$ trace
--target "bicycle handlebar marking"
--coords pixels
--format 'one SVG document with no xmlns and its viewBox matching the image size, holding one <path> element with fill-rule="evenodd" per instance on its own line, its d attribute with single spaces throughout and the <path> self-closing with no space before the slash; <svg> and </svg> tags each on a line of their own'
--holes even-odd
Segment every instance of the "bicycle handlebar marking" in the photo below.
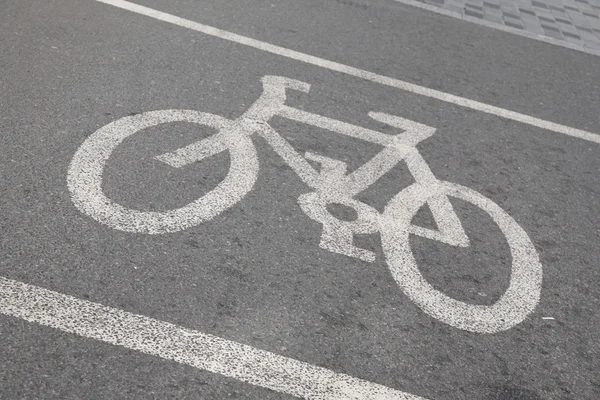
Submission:
<svg viewBox="0 0 600 400">
<path fill-rule="evenodd" d="M 437 179 L 415 146 L 435 133 L 434 128 L 399 117 L 371 111 L 369 117 L 403 131 L 396 135 L 390 135 L 286 106 L 286 90 L 309 92 L 310 84 L 282 77 L 267 76 L 262 79 L 263 93 L 247 111 L 235 120 L 193 110 L 160 110 L 122 118 L 106 125 L 88 137 L 76 153 L 70 165 L 67 180 L 74 204 L 81 211 L 101 223 L 122 231 L 151 234 L 175 232 L 198 225 L 215 217 L 241 200 L 254 186 L 259 168 L 253 135 L 261 136 L 294 171 L 312 191 L 299 197 L 298 204 L 305 214 L 322 225 L 320 248 L 369 262 L 375 261 L 375 253 L 354 245 L 353 239 L 356 234 L 380 233 L 386 261 L 395 280 L 406 295 L 427 314 L 457 328 L 480 333 L 493 333 L 508 329 L 524 320 L 536 308 L 541 292 L 542 268 L 536 250 L 524 230 L 495 203 L 469 188 Z M 207 194 L 183 207 L 165 212 L 153 212 L 128 209 L 108 199 L 102 191 L 102 177 L 106 163 L 117 146 L 129 136 L 152 126 L 179 121 L 190 122 L 208 126 L 218 130 L 216 134 L 175 151 L 157 156 L 158 160 L 178 169 L 226 150 L 230 152 L 230 168 L 224 180 Z M 417 235 L 456 246 L 468 247 L 469 239 L 449 199 L 450 195 L 477 206 L 488 213 L 506 237 L 513 260 L 509 287 L 497 302 L 490 306 L 474 305 L 458 301 L 433 288 L 422 276 L 410 248 L 409 235 Z M 278 116 L 384 146 L 380 152 L 356 170 L 348 174 L 345 162 L 312 153 L 300 154 L 269 125 L 269 119 Z M 374 183 L 399 162 L 405 162 L 416 182 L 392 198 L 382 213 L 353 197 Z M 429 207 L 438 227 L 437 231 L 411 225 L 412 218 L 426 203 Z M 326 210 L 330 203 L 339 203 L 355 209 L 357 217 L 354 221 L 342 221 Z M 318 172 L 307 160 L 321 164 Z"/>
</svg>

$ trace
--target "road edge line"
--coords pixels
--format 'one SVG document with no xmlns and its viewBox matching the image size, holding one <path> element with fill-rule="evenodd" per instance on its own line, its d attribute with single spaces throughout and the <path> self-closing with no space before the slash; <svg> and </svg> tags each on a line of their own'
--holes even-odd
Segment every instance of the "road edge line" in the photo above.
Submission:
<svg viewBox="0 0 600 400">
<path fill-rule="evenodd" d="M 84 337 L 134 350 L 239 380 L 257 386 L 309 400 L 427 400 L 421 397 L 283 356 L 240 343 L 143 316 L 60 293 L 0 276 L 0 313 Z"/>
<path fill-rule="evenodd" d="M 95 0 L 102 3 L 186 28 L 215 37 L 251 47 L 264 51 L 359 78 L 399 89 L 416 94 L 450 103 L 547 130 L 600 144 L 600 135 L 583 130 L 548 121 L 466 98 L 432 89 L 346 65 L 279 46 L 186 19 L 124 0 Z"/>
</svg>

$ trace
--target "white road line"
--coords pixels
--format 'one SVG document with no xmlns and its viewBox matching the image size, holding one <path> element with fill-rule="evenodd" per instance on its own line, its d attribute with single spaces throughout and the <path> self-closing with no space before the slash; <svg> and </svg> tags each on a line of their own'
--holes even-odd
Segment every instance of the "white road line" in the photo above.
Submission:
<svg viewBox="0 0 600 400">
<path fill-rule="evenodd" d="M 190 29 L 209 35 L 278 55 L 377 83 L 404 90 L 413 93 L 450 103 L 533 126 L 600 144 L 600 135 L 586 131 L 555 123 L 530 116 L 484 103 L 443 92 L 367 71 L 289 49 L 189 20 L 123 0 L 96 0 L 96 1 Z"/>
<path fill-rule="evenodd" d="M 0 277 L 0 313 L 89 338 L 124 347 L 219 374 L 279 392 L 310 400 L 425 400 L 424 398 L 376 384 L 242 344 L 139 315 L 112 308 L 20 282 Z"/>
</svg>

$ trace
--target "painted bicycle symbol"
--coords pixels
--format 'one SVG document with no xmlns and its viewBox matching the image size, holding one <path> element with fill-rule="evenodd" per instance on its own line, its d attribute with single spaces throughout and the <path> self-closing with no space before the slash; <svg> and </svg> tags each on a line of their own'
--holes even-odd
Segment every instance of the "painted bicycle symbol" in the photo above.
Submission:
<svg viewBox="0 0 600 400">
<path fill-rule="evenodd" d="M 160 234 L 180 231 L 200 224 L 215 217 L 241 200 L 252 189 L 260 167 L 252 135 L 261 136 L 312 191 L 299 197 L 298 204 L 305 214 L 322 225 L 320 248 L 369 262 L 375 261 L 375 254 L 352 243 L 355 234 L 380 233 L 386 261 L 393 277 L 403 292 L 427 314 L 454 327 L 478 333 L 492 333 L 508 329 L 524 320 L 534 309 L 540 298 L 542 269 L 537 252 L 528 236 L 515 220 L 490 199 L 467 187 L 437 179 L 415 146 L 435 133 L 434 128 L 396 116 L 375 112 L 368 113 L 372 119 L 399 129 L 399 134 L 391 135 L 332 119 L 285 105 L 286 90 L 309 92 L 310 84 L 282 77 L 266 76 L 262 79 L 264 93 L 240 118 L 232 120 L 216 115 L 190 110 L 159 110 L 122 118 L 105 125 L 86 139 L 73 158 L 68 174 L 68 185 L 75 207 L 101 223 L 122 231 L 152 234 Z M 122 206 L 107 198 L 102 189 L 103 171 L 112 153 L 124 139 L 147 128 L 173 122 L 191 122 L 217 129 L 216 134 L 175 151 L 160 155 L 155 158 L 173 167 L 180 168 L 224 151 L 230 152 L 230 169 L 222 182 L 202 197 L 180 208 L 162 212 L 133 210 Z M 477 206 L 488 214 L 498 226 L 508 242 L 512 258 L 510 282 L 505 292 L 493 305 L 477 305 L 458 301 L 437 290 L 424 279 L 411 250 L 409 236 L 417 235 L 455 246 L 467 247 L 469 239 L 448 197 L 457 198 Z M 380 152 L 356 170 L 348 174 L 345 162 L 308 152 L 302 156 L 268 124 L 274 115 L 384 146 Z M 353 198 L 374 183 L 399 162 L 406 164 L 415 182 L 395 195 L 381 212 Z M 428 204 L 438 228 L 434 230 L 413 225 L 411 221 L 421 207 Z M 354 221 L 339 220 L 326 209 L 329 204 L 342 204 L 355 210 L 357 217 Z M 308 160 L 318 163 L 321 167 L 317 171 Z"/>
</svg>

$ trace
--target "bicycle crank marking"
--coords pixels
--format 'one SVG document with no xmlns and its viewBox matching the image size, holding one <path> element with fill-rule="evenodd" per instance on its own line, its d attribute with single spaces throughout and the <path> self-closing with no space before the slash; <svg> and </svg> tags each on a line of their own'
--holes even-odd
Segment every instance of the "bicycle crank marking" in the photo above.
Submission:
<svg viewBox="0 0 600 400">
<path fill-rule="evenodd" d="M 285 104 L 287 90 L 309 92 L 310 84 L 282 77 L 266 76 L 262 78 L 263 94 L 238 119 L 230 120 L 216 115 L 190 110 L 159 110 L 121 118 L 106 125 L 89 136 L 76 153 L 70 165 L 67 181 L 75 206 L 83 213 L 101 223 L 121 231 L 150 234 L 164 234 L 191 228 L 215 217 L 241 200 L 254 187 L 259 167 L 253 136 L 261 136 L 311 190 L 298 198 L 299 208 L 309 217 L 322 225 L 320 248 L 369 262 L 375 261 L 375 253 L 356 246 L 353 241 L 355 235 L 380 232 L 386 261 L 395 280 L 406 295 L 427 314 L 454 327 L 478 333 L 492 333 L 508 329 L 524 320 L 536 308 L 541 292 L 542 269 L 537 252 L 528 236 L 515 220 L 491 200 L 468 188 L 437 179 L 416 147 L 418 143 L 435 134 L 434 128 L 396 116 L 375 112 L 368 113 L 371 118 L 397 129 L 398 134 L 390 135 L 290 107 Z M 181 121 L 205 125 L 218 130 L 216 134 L 175 151 L 157 156 L 156 160 L 178 169 L 225 151 L 230 153 L 230 168 L 222 182 L 202 197 L 182 207 L 168 211 L 156 212 L 130 209 L 114 202 L 104 194 L 102 187 L 104 169 L 113 152 L 127 137 L 157 125 Z M 417 235 L 455 246 L 469 246 L 469 239 L 448 197 L 459 198 L 480 208 L 488 214 L 506 237 L 513 259 L 509 287 L 497 302 L 490 306 L 474 305 L 458 301 L 433 288 L 420 273 L 410 247 L 409 235 Z M 313 153 L 300 154 L 268 124 L 275 115 L 281 117 L 380 145 L 384 149 L 350 174 L 344 162 Z M 416 182 L 392 197 L 382 213 L 353 197 L 373 184 L 401 161 L 406 164 Z M 428 205 L 438 228 L 433 230 L 412 225 L 412 219 L 423 205 Z M 344 221 L 337 218 L 326 209 L 333 202 L 355 209 L 357 217 L 354 221 Z M 321 166 L 315 170 L 308 160 L 315 162 Z"/>
</svg>

